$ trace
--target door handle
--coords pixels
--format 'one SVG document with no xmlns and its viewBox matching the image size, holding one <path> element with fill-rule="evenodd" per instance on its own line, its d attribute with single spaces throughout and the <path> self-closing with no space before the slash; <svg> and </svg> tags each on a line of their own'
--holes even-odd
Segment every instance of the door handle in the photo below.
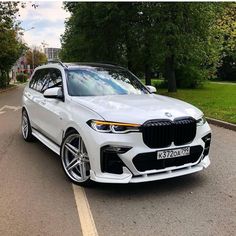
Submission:
<svg viewBox="0 0 236 236">
<path fill-rule="evenodd" d="M 30 92 L 26 92 L 25 95 L 29 98 L 30 98 L 31 100 L 32 96 Z"/>
<path fill-rule="evenodd" d="M 41 105 L 46 105 L 46 101 L 44 100 L 39 102 Z"/>
</svg>

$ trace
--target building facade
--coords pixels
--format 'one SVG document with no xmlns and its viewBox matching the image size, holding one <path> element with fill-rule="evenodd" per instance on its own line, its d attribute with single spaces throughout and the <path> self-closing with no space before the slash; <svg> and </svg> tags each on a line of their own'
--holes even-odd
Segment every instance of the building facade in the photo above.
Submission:
<svg viewBox="0 0 236 236">
<path fill-rule="evenodd" d="M 61 49 L 59 48 L 46 48 L 45 47 L 44 52 L 46 55 L 48 60 L 55 60 L 59 59 L 59 53 Z"/>
</svg>

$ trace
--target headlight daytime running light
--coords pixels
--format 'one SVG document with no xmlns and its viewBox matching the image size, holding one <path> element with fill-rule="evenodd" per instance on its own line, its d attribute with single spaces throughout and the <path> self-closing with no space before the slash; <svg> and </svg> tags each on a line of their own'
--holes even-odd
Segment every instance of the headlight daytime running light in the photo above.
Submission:
<svg viewBox="0 0 236 236">
<path fill-rule="evenodd" d="M 204 115 L 199 119 L 197 121 L 197 126 L 201 126 L 205 124 L 206 123 L 206 119 Z"/>
<path fill-rule="evenodd" d="M 138 132 L 139 130 L 140 124 L 123 123 L 117 122 L 102 121 L 96 120 L 90 120 L 88 123 L 92 129 L 93 128 L 96 131 L 104 133 L 114 133 L 121 134 L 131 132 Z"/>
</svg>

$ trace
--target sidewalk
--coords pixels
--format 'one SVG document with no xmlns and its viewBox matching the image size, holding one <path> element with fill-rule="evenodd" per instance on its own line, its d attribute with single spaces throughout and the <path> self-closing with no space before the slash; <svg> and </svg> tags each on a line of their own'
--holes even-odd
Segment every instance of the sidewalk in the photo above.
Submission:
<svg viewBox="0 0 236 236">
<path fill-rule="evenodd" d="M 236 85 L 236 82 L 220 82 L 214 81 L 210 81 L 210 83 L 219 84 L 232 85 Z"/>
<path fill-rule="evenodd" d="M 0 94 L 4 92 L 6 92 L 10 90 L 12 90 L 18 87 L 18 86 L 16 83 L 15 85 L 11 85 L 5 88 L 0 88 Z"/>
<path fill-rule="evenodd" d="M 0 94 L 11 90 L 15 89 L 20 86 L 24 86 L 27 82 L 23 83 L 17 83 L 19 82 L 15 83 L 10 82 L 9 86 L 5 88 L 0 88 Z"/>
</svg>

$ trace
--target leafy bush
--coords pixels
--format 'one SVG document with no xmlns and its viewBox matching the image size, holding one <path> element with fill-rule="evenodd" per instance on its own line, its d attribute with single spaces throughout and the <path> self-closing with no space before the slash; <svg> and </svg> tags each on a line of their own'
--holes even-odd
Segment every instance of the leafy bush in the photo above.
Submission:
<svg viewBox="0 0 236 236">
<path fill-rule="evenodd" d="M 161 80 L 153 82 L 153 86 L 156 87 L 157 90 L 161 88 L 165 88 L 164 89 L 168 88 L 168 84 L 167 80 L 163 79 L 160 81 Z"/>
<path fill-rule="evenodd" d="M 28 75 L 23 73 L 18 74 L 16 75 L 16 79 L 17 81 L 22 83 L 27 81 L 28 77 Z"/>
<path fill-rule="evenodd" d="M 202 86 L 205 78 L 206 78 L 206 71 L 203 69 L 195 68 L 197 67 L 187 65 L 182 67 L 176 71 L 176 79 L 177 87 L 180 88 L 198 88 Z"/>
<path fill-rule="evenodd" d="M 198 88 L 203 86 L 203 83 L 209 75 L 207 75 L 207 70 L 201 69 L 194 66 L 186 65 L 176 70 L 176 78 L 177 88 Z M 156 87 L 158 89 L 167 89 L 168 87 L 168 81 L 162 77 L 158 80 L 153 82 L 152 85 Z"/>
<path fill-rule="evenodd" d="M 236 54 L 235 52 L 235 56 L 226 56 L 222 59 L 222 63 L 220 67 L 218 69 L 217 74 L 218 78 L 216 79 L 220 80 L 231 81 L 236 81 L 236 62 L 235 64 L 236 58 Z"/>
</svg>

